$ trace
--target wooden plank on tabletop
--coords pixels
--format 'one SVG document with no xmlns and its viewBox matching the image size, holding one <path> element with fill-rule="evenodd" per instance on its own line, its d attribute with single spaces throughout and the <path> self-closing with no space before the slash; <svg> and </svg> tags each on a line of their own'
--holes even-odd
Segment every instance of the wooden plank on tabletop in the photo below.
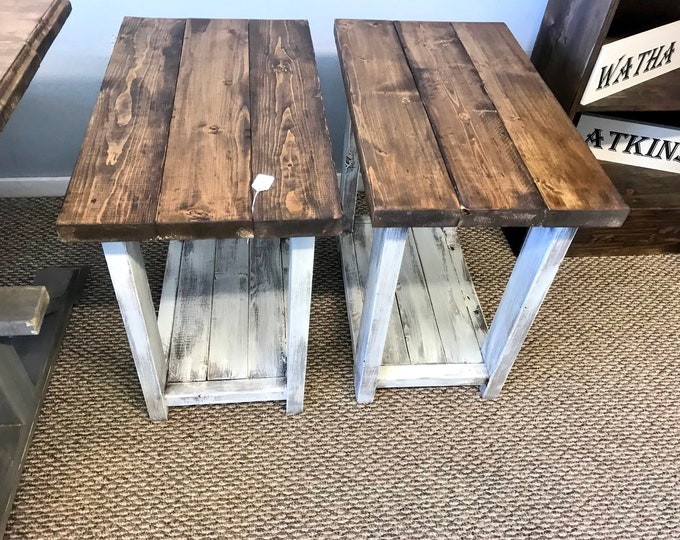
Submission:
<svg viewBox="0 0 680 540">
<path fill-rule="evenodd" d="M 186 25 L 163 177 L 156 219 L 158 233 L 163 236 L 178 237 L 252 237 L 252 217 L 250 209 L 251 154 L 250 135 L 248 30 L 248 20 L 225 20 L 189 19 Z"/>
<path fill-rule="evenodd" d="M 336 175 L 332 160 L 330 144 L 309 28 L 306 21 L 279 21 L 258 20 L 249 22 L 251 116 L 252 120 L 252 174 L 274 175 L 275 181 L 271 189 L 258 195 L 254 210 L 254 227 L 256 236 L 313 236 L 338 234 L 341 230 L 342 213 Z"/>
<path fill-rule="evenodd" d="M 531 177 L 510 138 L 500 117 L 468 55 L 449 22 L 395 22 L 396 26 L 419 91 L 462 206 L 466 209 L 461 221 L 461 225 L 508 226 L 542 222 L 546 207 Z"/>
<path fill-rule="evenodd" d="M 71 10 L 71 6 L 69 0 L 4 0 L 0 5 L 0 131 L 3 128 L 25 91 L 36 72 L 45 54 L 61 29 Z"/>
<path fill-rule="evenodd" d="M 57 229 L 62 240 L 132 240 L 155 236 L 155 218 L 174 96 L 185 24 L 185 20 L 125 18 L 120 30 L 67 192 L 62 210 L 57 220 Z"/>
<path fill-rule="evenodd" d="M 453 27 L 470 57 L 513 142 L 531 175 L 547 207 L 544 226 L 621 226 L 628 213 L 628 208 L 596 160 L 555 98 L 542 80 L 505 24 L 501 23 L 453 23 Z"/>
<path fill-rule="evenodd" d="M 367 197 L 373 225 L 382 227 L 413 226 L 457 225 L 461 212 L 460 204 L 443 160 L 393 23 L 388 21 L 336 20 L 335 34 L 350 112 L 355 131 L 357 148 L 362 166 Z"/>
</svg>

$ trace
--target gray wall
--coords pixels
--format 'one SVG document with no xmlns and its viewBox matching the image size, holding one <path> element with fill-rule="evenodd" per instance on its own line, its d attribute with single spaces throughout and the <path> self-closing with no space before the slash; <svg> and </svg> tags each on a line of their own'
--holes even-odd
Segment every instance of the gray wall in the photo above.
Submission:
<svg viewBox="0 0 680 540">
<path fill-rule="evenodd" d="M 255 18 L 303 18 L 309 20 L 319 68 L 322 89 L 334 150 L 336 164 L 340 163 L 341 148 L 346 106 L 332 32 L 334 18 L 355 18 L 421 20 L 501 21 L 507 24 L 523 48 L 528 51 L 533 45 L 547 0 L 452 0 L 448 1 L 422 0 L 415 2 L 347 0 L 331 4 L 311 0 L 285 1 L 250 0 L 242 2 L 210 0 L 115 0 L 71 0 L 73 12 L 49 52 L 27 92 L 0 137 L 0 177 L 68 176 L 72 170 L 116 35 L 123 16 Z"/>
</svg>

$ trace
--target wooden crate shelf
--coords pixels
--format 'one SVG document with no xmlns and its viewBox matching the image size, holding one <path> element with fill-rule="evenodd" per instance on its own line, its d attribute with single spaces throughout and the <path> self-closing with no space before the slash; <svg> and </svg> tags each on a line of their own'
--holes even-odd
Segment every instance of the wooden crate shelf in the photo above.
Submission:
<svg viewBox="0 0 680 540">
<path fill-rule="evenodd" d="M 484 384 L 489 377 L 481 353 L 481 345 L 487 333 L 487 326 L 454 229 L 430 228 L 412 228 L 409 232 L 397 286 L 382 363 L 378 378 L 378 387 L 477 385 Z M 363 304 L 363 290 L 366 284 L 372 236 L 372 230 L 368 216 L 357 216 L 353 232 L 344 234 L 340 239 L 347 306 L 353 345 L 355 352 Z"/>
<path fill-rule="evenodd" d="M 549 0 L 531 57 L 535 66 L 570 118 L 577 122 L 581 113 L 593 112 L 607 116 L 624 117 L 635 121 L 680 127 L 680 68 L 585 105 L 580 104 L 585 89 L 603 45 L 676 21 L 680 20 L 680 3 L 675 0 L 661 0 L 643 3 L 636 0 L 604 0 L 596 2 L 589 0 Z M 680 177 L 666 172 L 600 162 L 631 209 L 625 225 L 618 229 L 580 229 L 567 255 L 623 255 L 680 252 Z M 514 253 L 518 253 L 526 231 L 514 229 L 504 229 Z"/>
<path fill-rule="evenodd" d="M 576 109 L 580 112 L 599 112 L 654 111 L 680 111 L 680 69 L 678 69 L 639 84 L 635 86 L 621 91 L 609 96 L 585 105 L 578 105 Z"/>
<path fill-rule="evenodd" d="M 158 318 L 158 324 L 168 369 L 165 397 L 168 405 L 172 406 L 278 400 L 286 400 L 286 337 L 288 257 L 288 239 L 237 239 L 170 241 Z"/>
</svg>

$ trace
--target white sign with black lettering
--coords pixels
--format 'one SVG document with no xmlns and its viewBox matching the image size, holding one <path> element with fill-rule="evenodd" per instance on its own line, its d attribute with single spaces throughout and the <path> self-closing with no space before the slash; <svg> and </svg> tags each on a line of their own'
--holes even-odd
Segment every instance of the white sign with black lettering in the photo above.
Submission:
<svg viewBox="0 0 680 540">
<path fill-rule="evenodd" d="M 680 53 L 677 49 L 680 45 L 675 43 L 680 35 L 680 20 L 602 46 L 600 53 L 581 100 L 581 104 L 585 105 L 673 70 L 680 67 Z"/>
<path fill-rule="evenodd" d="M 577 128 L 597 159 L 607 161 L 660 170 L 671 172 L 680 173 L 680 129 L 627 121 L 592 115 L 581 115 Z"/>
</svg>

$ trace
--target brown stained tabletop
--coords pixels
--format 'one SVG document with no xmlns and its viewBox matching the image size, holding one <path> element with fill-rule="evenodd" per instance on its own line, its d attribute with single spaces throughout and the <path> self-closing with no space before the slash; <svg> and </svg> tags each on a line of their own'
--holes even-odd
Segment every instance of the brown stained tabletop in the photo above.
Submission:
<svg viewBox="0 0 680 540">
<path fill-rule="evenodd" d="M 126 18 L 123 22 L 81 150 L 57 224 L 61 239 L 111 241 L 168 238 L 277 237 L 334 235 L 341 231 L 341 212 L 337 185 L 308 22 L 292 21 Z M 258 173 L 274 176 L 273 188 L 258 195 L 252 212 L 251 182 Z"/>
<path fill-rule="evenodd" d="M 0 129 L 1 131 L 23 95 L 36 72 L 45 54 L 62 27 L 71 10 L 71 6 L 68 0 L 0 0 Z"/>
<path fill-rule="evenodd" d="M 621 226 L 628 213 L 628 208 L 506 26 L 499 23 L 396 22 L 387 21 L 336 20 L 335 35 L 373 226 L 383 227 L 455 225 L 478 226 L 560 226 L 564 227 Z"/>
</svg>

